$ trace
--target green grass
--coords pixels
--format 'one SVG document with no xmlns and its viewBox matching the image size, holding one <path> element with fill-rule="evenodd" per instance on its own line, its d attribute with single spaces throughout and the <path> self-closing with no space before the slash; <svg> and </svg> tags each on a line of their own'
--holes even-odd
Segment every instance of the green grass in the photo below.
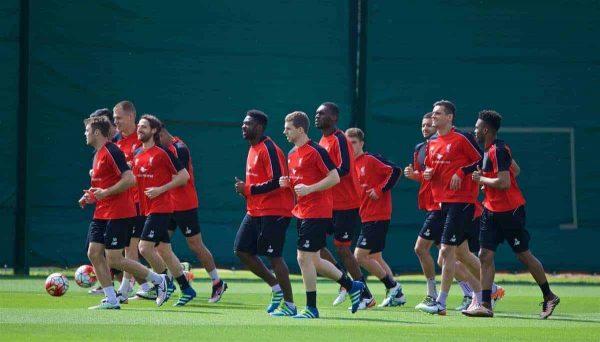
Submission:
<svg viewBox="0 0 600 342">
<path fill-rule="evenodd" d="M 569 341 L 598 340 L 600 333 L 600 278 L 588 276 L 559 276 L 550 278 L 552 288 L 561 298 L 561 303 L 548 321 L 538 320 L 541 299 L 539 288 L 525 275 L 499 275 L 496 280 L 506 288 L 507 296 L 498 303 L 494 319 L 479 319 L 463 317 L 459 312 L 449 312 L 447 316 L 432 316 L 418 312 L 413 308 L 423 297 L 425 286 L 420 276 L 399 276 L 409 303 L 403 307 L 368 310 L 353 315 L 347 310 L 348 302 L 342 307 L 330 306 L 337 293 L 337 284 L 319 278 L 318 300 L 321 319 L 309 321 L 270 317 L 263 311 L 270 298 L 270 288 L 245 271 L 221 272 L 231 286 L 220 303 L 208 305 L 209 285 L 204 272 L 197 271 L 194 285 L 200 296 L 184 308 L 172 308 L 173 298 L 159 309 L 150 301 L 132 301 L 119 311 L 89 311 L 87 307 L 97 304 L 102 297 L 87 295 L 87 290 L 78 287 L 71 280 L 69 292 L 64 297 L 50 297 L 43 289 L 44 278 L 34 276 L 27 278 L 0 276 L 0 340 L 110 340 L 168 340 L 277 341 L 286 340 L 331 341 L 357 339 L 368 341 L 409 340 L 425 340 L 464 341 L 476 338 L 487 340 L 520 340 Z M 304 307 L 305 299 L 300 278 L 293 275 L 293 286 L 297 303 Z M 459 287 L 454 285 L 448 303 L 450 309 L 457 306 L 462 298 Z M 384 294 L 383 285 L 371 279 L 369 284 L 379 302 Z"/>
</svg>

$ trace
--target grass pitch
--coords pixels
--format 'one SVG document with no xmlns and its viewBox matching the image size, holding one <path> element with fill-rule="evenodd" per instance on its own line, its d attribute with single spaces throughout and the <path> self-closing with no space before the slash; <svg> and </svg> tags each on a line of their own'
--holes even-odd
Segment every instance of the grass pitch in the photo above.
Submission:
<svg viewBox="0 0 600 342">
<path fill-rule="evenodd" d="M 173 307 L 178 294 L 158 309 L 152 301 L 131 301 L 119 311 L 90 311 L 86 307 L 98 304 L 102 296 L 87 294 L 87 289 L 77 287 L 70 272 L 65 272 L 70 279 L 70 288 L 64 297 L 51 297 L 43 290 L 44 276 L 22 278 L 10 276 L 0 276 L 0 340 L 20 341 L 51 340 L 144 340 L 299 341 L 331 341 L 357 339 L 367 341 L 423 340 L 466 341 L 476 339 L 489 340 L 598 341 L 600 334 L 600 278 L 588 276 L 570 277 L 550 277 L 551 288 L 561 297 L 561 303 L 549 320 L 539 321 L 541 293 L 528 275 L 499 275 L 495 280 L 506 289 L 506 297 L 497 304 L 494 318 L 490 319 L 465 317 L 452 309 L 460 304 L 462 293 L 457 284 L 453 285 L 448 302 L 448 316 L 433 316 L 416 311 L 414 307 L 424 296 L 425 284 L 421 276 L 398 276 L 408 300 L 407 306 L 361 311 L 354 315 L 348 311 L 349 301 L 338 307 L 330 306 L 337 293 L 338 285 L 328 280 L 319 279 L 318 292 L 318 305 L 321 318 L 316 320 L 296 320 L 289 318 L 270 317 L 264 310 L 270 299 L 270 288 L 246 271 L 220 271 L 230 286 L 220 303 L 207 304 L 211 286 L 203 271 L 195 270 L 196 279 L 193 285 L 200 295 L 186 307 Z M 304 308 L 305 297 L 300 276 L 292 276 L 296 304 Z M 384 286 L 371 277 L 369 286 L 379 302 L 384 298 Z"/>
</svg>

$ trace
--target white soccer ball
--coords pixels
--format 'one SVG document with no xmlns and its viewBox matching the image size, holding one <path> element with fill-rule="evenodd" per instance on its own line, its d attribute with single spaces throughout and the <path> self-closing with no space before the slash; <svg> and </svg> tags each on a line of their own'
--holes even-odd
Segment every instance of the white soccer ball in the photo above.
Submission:
<svg viewBox="0 0 600 342">
<path fill-rule="evenodd" d="M 81 265 L 76 271 L 74 276 L 76 284 L 81 287 L 88 288 L 93 286 L 97 282 L 97 278 L 93 266 L 89 265 Z"/>
<path fill-rule="evenodd" d="M 52 296 L 60 296 L 64 295 L 67 291 L 69 286 L 68 280 L 64 274 L 60 273 L 53 273 L 46 278 L 45 284 L 45 288 L 48 293 Z"/>
</svg>

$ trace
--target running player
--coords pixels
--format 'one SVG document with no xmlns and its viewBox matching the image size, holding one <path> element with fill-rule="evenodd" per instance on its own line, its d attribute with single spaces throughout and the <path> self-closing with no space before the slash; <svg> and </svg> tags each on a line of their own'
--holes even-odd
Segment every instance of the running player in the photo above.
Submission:
<svg viewBox="0 0 600 342">
<path fill-rule="evenodd" d="M 268 120 L 267 115 L 261 111 L 254 109 L 247 112 L 242 124 L 242 137 L 249 142 L 250 146 L 247 157 L 245 182 L 236 178 L 235 185 L 235 191 L 246 199 L 247 212 L 238 230 L 234 244 L 234 252 L 249 269 L 271 287 L 272 292 L 271 301 L 266 310 L 270 314 L 274 316 L 293 316 L 297 314 L 297 309 L 294 303 L 288 268 L 282 254 L 287 230 L 292 216 L 291 212 L 294 205 L 294 196 L 289 188 L 280 188 L 279 179 L 283 176 L 287 176 L 285 155 L 270 137 L 264 135 Z M 274 274 L 269 270 L 258 256 L 267 256 L 273 269 Z"/>
<path fill-rule="evenodd" d="M 190 250 L 195 254 L 202 264 L 212 281 L 212 290 L 208 303 L 215 303 L 219 301 L 227 288 L 227 284 L 220 278 L 212 255 L 210 251 L 203 242 L 198 217 L 198 199 L 195 186 L 193 169 L 191 155 L 188 147 L 179 137 L 175 137 L 169 133 L 167 129 L 163 126 L 160 132 L 161 145 L 165 146 L 173 153 L 188 172 L 190 177 L 185 186 L 173 188 L 170 192 L 174 210 L 169 226 L 169 237 L 173 235 L 178 225 L 186 239 L 187 244 Z"/>
<path fill-rule="evenodd" d="M 86 143 L 95 149 L 91 178 L 91 188 L 84 191 L 84 195 L 79 199 L 79 205 L 83 208 L 88 204 L 96 204 L 93 219 L 90 224 L 88 235 L 88 256 L 93 265 L 106 298 L 98 305 L 89 309 L 120 309 L 120 303 L 126 303 L 126 296 L 124 301 L 120 300 L 122 296 L 115 292 L 110 276 L 109 266 L 120 270 L 124 270 L 140 278 L 156 284 L 157 297 L 155 302 L 160 306 L 166 300 L 167 292 L 167 280 L 165 276 L 154 273 L 137 262 L 123 258 L 123 248 L 128 245 L 130 232 L 136 214 L 134 205 L 126 189 L 135 185 L 135 179 L 125 160 L 125 156 L 109 139 L 110 122 L 103 116 L 89 118 L 84 121 L 85 129 Z"/>
<path fill-rule="evenodd" d="M 472 173 L 472 180 L 485 187 L 484 209 L 481 220 L 480 235 L 481 282 L 483 287 L 482 301 L 480 305 L 464 312 L 468 316 L 493 317 L 491 289 L 495 273 L 494 257 L 497 246 L 506 240 L 520 262 L 525 265 L 541 289 L 543 297 L 541 319 L 546 319 L 551 316 L 555 308 L 560 302 L 560 298 L 551 291 L 542 264 L 529 250 L 529 244 L 530 236 L 525 227 L 525 200 L 516 182 L 514 172 L 511 167 L 512 161 L 512 154 L 510 148 L 501 140 L 497 139 L 497 133 L 500 128 L 502 117 L 496 112 L 492 110 L 482 110 L 479 114 L 475 127 L 475 133 L 477 140 L 485 146 L 485 152 L 482 167 Z"/>
<path fill-rule="evenodd" d="M 136 107 L 131 101 L 125 100 L 116 104 L 113 109 L 115 126 L 117 132 L 113 139 L 113 141 L 121 150 L 125 155 L 127 163 L 131 169 L 133 166 L 133 162 L 134 152 L 142 146 L 142 142 L 138 139 L 136 123 Z M 132 198 L 135 204 L 137 216 L 131 234 L 130 245 L 125 247 L 125 257 L 135 261 L 139 261 L 139 254 L 138 247 L 145 220 L 144 216 L 140 209 L 139 197 L 137 187 L 132 187 L 129 191 Z M 141 288 L 132 299 L 155 299 L 155 291 L 151 288 L 152 284 L 148 283 L 143 279 L 136 279 Z M 130 291 L 123 292 L 125 288 L 118 289 L 123 295 L 128 296 Z M 130 279 L 131 275 L 125 274 L 123 278 Z M 122 282 L 123 287 L 133 288 L 127 285 Z"/>
<path fill-rule="evenodd" d="M 359 264 L 371 274 L 375 275 L 384 285 L 386 289 L 386 297 L 379 307 L 405 305 L 406 299 L 400 285 L 393 277 L 393 273 L 383 258 L 382 254 L 391 217 L 392 207 L 391 189 L 398 181 L 402 173 L 401 169 L 381 156 L 364 151 L 364 132 L 358 128 L 348 128 L 345 133 L 353 148 L 353 155 L 355 159 L 355 169 L 357 173 L 361 190 L 361 197 L 360 214 L 362 226 L 354 254 Z"/>
<path fill-rule="evenodd" d="M 360 201 L 360 188 L 356 171 L 354 165 L 353 147 L 346 137 L 343 131 L 337 128 L 337 124 L 339 117 L 339 107 L 333 102 L 324 102 L 317 108 L 315 118 L 315 126 L 321 130 L 323 135 L 319 143 L 327 152 L 336 167 L 341 181 L 332 188 L 333 198 L 333 225 L 329 233 L 333 235 L 337 255 L 341 258 L 343 264 L 353 278 L 364 283 L 364 290 L 361 296 L 361 304 L 359 309 L 364 309 L 374 307 L 376 302 L 369 290 L 358 263 L 350 248 L 354 238 L 354 233 L 361 225 L 361 219 L 359 213 Z M 340 292 L 333 305 L 340 304 L 346 298 L 347 289 L 340 289 Z M 326 247 L 320 256 L 328 259 L 332 257 Z M 329 261 L 336 262 L 333 259 Z M 342 271 L 344 269 L 338 266 Z"/>
<path fill-rule="evenodd" d="M 330 188 L 340 182 L 338 173 L 326 150 L 308 138 L 309 119 L 305 113 L 296 111 L 287 115 L 285 119 L 284 133 L 288 141 L 296 146 L 288 153 L 288 162 L 289 176 L 282 176 L 279 182 L 281 187 L 291 187 L 297 196 L 297 201 L 292 213 L 298 220 L 298 228 L 297 256 L 303 279 L 307 298 L 307 307 L 292 318 L 318 318 L 319 314 L 316 303 L 316 294 L 317 272 L 323 276 L 336 281 L 349 291 L 352 302 L 352 313 L 357 312 L 364 283 L 357 281 L 353 281 L 328 261 L 321 258 L 319 251 L 326 246 L 326 233 L 332 222 L 333 200 Z"/>
<path fill-rule="evenodd" d="M 442 100 L 435 103 L 432 113 L 433 125 L 437 129 L 437 134 L 429 139 L 425 161 L 426 168 L 423 174 L 423 179 L 431 181 L 431 188 L 434 202 L 441 204 L 442 221 L 444 225 L 442 230 L 440 256 L 442 264 L 442 271 L 441 290 L 435 302 L 420 309 L 426 312 L 441 315 L 446 315 L 446 300 L 455 274 L 457 255 L 457 247 L 464 243 L 463 248 L 467 252 L 459 254 L 466 259 L 461 261 L 469 268 L 473 268 L 473 263 L 469 256 L 475 257 L 468 251 L 466 240 L 467 229 L 474 217 L 475 203 L 477 199 L 478 187 L 471 179 L 469 174 L 473 171 L 482 157 L 482 152 L 471 134 L 458 131 L 453 126 L 453 121 L 455 117 L 455 106 L 450 101 Z M 477 296 L 481 296 L 481 291 L 479 279 L 474 279 L 470 284 Z"/>
<path fill-rule="evenodd" d="M 184 306 L 195 297 L 196 293 L 184 275 L 182 266 L 172 249 L 168 229 L 173 211 L 173 206 L 169 191 L 177 187 L 184 186 L 190 177 L 187 171 L 170 151 L 160 145 L 160 132 L 162 125 L 161 121 L 154 116 L 146 114 L 142 116 L 138 124 L 137 134 L 143 145 L 134 157 L 133 173 L 136 177 L 141 209 L 146 218 L 140 239 L 139 248 L 140 252 L 156 272 L 166 273 L 168 269 L 179 284 L 182 294 L 174 306 Z M 168 276 L 168 298 L 176 288 Z"/>
</svg>

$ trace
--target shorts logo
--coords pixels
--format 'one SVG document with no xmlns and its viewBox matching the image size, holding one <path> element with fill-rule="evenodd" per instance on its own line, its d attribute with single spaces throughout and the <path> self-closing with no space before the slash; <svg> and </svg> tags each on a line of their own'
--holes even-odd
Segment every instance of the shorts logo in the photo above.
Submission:
<svg viewBox="0 0 600 342">
<path fill-rule="evenodd" d="M 303 245 L 304 248 L 309 248 L 310 246 L 310 242 L 309 240 L 305 240 L 305 243 Z"/>
<path fill-rule="evenodd" d="M 429 227 L 424 233 L 424 236 L 430 236 L 431 235 Z"/>
<path fill-rule="evenodd" d="M 191 231 L 190 227 L 186 227 L 185 234 L 191 234 L 192 231 Z"/>
<path fill-rule="evenodd" d="M 363 246 L 366 246 L 367 244 L 367 240 L 365 237 L 361 242 L 362 247 Z"/>
<path fill-rule="evenodd" d="M 450 242 L 454 242 L 453 243 L 457 241 L 456 237 L 454 234 L 450 240 Z"/>
<path fill-rule="evenodd" d="M 148 233 L 148 238 L 154 238 L 155 232 L 154 234 L 154 230 L 150 230 L 149 235 Z"/>
<path fill-rule="evenodd" d="M 113 237 L 111 244 L 111 246 L 116 246 L 118 243 L 118 241 L 116 237 Z"/>
<path fill-rule="evenodd" d="M 270 244 L 269 247 L 267 250 L 267 252 L 271 254 L 271 252 L 272 254 L 274 250 Z"/>
<path fill-rule="evenodd" d="M 349 237 L 349 235 L 346 231 L 342 237 L 344 239 L 348 239 Z"/>
<path fill-rule="evenodd" d="M 520 239 L 519 241 L 516 237 L 514 240 L 514 246 L 516 246 L 520 245 Z"/>
</svg>

